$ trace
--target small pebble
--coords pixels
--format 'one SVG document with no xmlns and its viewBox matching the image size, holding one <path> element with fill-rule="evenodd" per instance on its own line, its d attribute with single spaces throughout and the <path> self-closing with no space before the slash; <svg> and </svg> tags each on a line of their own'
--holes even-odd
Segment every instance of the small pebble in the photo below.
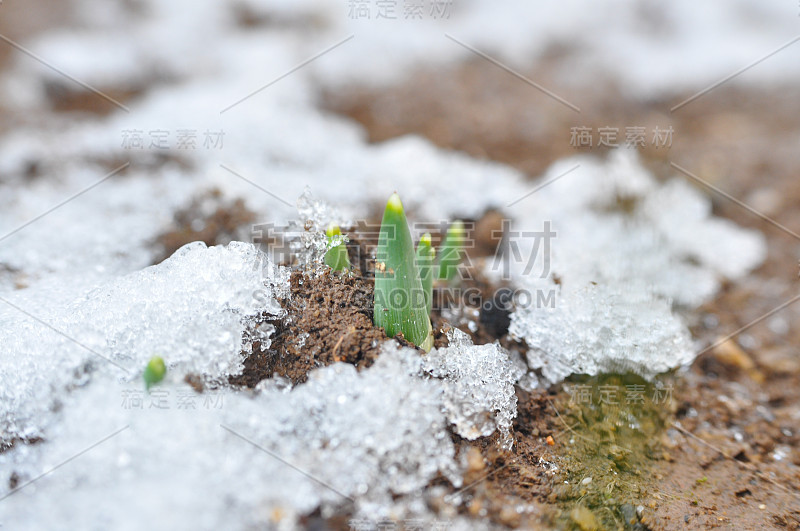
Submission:
<svg viewBox="0 0 800 531">
<path fill-rule="evenodd" d="M 591 483 L 592 481 L 592 477 L 585 477 L 581 482 L 582 485 L 587 485 Z"/>
<path fill-rule="evenodd" d="M 745 370 L 751 370 L 756 367 L 752 359 L 733 339 L 727 339 L 713 348 L 712 353 L 717 360 L 726 365 Z"/>
<path fill-rule="evenodd" d="M 470 448 L 467 454 L 467 464 L 469 472 L 478 472 L 482 471 L 485 467 L 485 463 L 483 457 L 481 453 L 478 449 L 473 447 L 474 448 Z"/>
<path fill-rule="evenodd" d="M 520 522 L 520 516 L 517 511 L 508 506 L 504 506 L 501 510 L 499 514 L 499 518 L 501 522 L 507 526 L 515 528 L 519 526 Z"/>
<path fill-rule="evenodd" d="M 766 509 L 766 505 L 765 504 L 761 504 L 757 507 L 761 510 L 765 510 Z"/>
<path fill-rule="evenodd" d="M 632 504 L 622 504 L 620 508 L 624 520 L 627 524 L 632 525 L 639 519 L 636 515 L 636 510 Z"/>
<path fill-rule="evenodd" d="M 594 531 L 599 528 L 597 520 L 592 511 L 583 506 L 577 506 L 570 512 L 570 516 L 573 521 L 581 531 Z"/>
</svg>

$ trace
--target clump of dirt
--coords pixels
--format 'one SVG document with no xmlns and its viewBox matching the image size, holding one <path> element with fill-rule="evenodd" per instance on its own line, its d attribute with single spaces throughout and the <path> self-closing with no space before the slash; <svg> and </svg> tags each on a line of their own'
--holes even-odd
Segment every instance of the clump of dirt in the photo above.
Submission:
<svg viewBox="0 0 800 531">
<path fill-rule="evenodd" d="M 195 373 L 187 373 L 184 378 L 184 382 L 191 386 L 196 393 L 200 394 L 205 391 L 205 383 L 201 374 Z"/>
<path fill-rule="evenodd" d="M 230 243 L 231 241 L 246 239 L 248 227 L 255 221 L 255 214 L 247 208 L 243 200 L 239 198 L 232 200 L 225 198 L 220 190 L 212 189 L 194 198 L 185 208 L 175 212 L 173 227 L 158 237 L 157 242 L 160 248 L 158 263 L 169 257 L 182 246 L 195 241 L 201 241 L 210 246 Z"/>
<path fill-rule="evenodd" d="M 243 374 L 230 378 L 232 384 L 253 387 L 263 380 L 276 376 L 287 378 L 294 384 L 304 382 L 311 370 L 337 362 L 351 363 L 360 369 L 371 366 L 380 353 L 381 345 L 387 338 L 382 328 L 373 325 L 374 286 L 374 250 L 377 244 L 377 234 L 372 223 L 345 229 L 349 241 L 347 245 L 353 269 L 345 273 L 336 273 L 326 269 L 323 273 L 294 270 L 290 279 L 290 296 L 280 302 L 286 313 L 285 317 L 275 320 L 265 315 L 259 326 L 272 325 L 275 329 L 266 348 L 258 341 L 253 342 L 245 355 Z M 507 337 L 510 308 L 496 297 L 499 287 L 489 282 L 467 260 L 466 273 L 458 285 L 451 287 L 440 286 L 435 291 L 432 318 L 436 347 L 447 346 L 446 332 L 454 325 L 469 334 L 477 345 L 500 340 L 506 347 L 520 347 Z M 496 229 L 503 219 L 496 211 L 490 211 L 474 223 L 475 235 L 467 252 L 475 258 L 495 252 L 491 244 L 499 240 Z M 396 339 L 401 345 L 414 346 L 397 335 Z M 434 236 L 440 240 L 443 235 L 438 233 Z"/>
<path fill-rule="evenodd" d="M 242 375 L 231 378 L 231 383 L 253 387 L 261 380 L 277 376 L 287 378 L 294 384 L 304 382 L 311 370 L 337 362 L 348 362 L 361 369 L 372 365 L 380 353 L 381 345 L 387 338 L 382 328 L 375 327 L 373 323 L 373 284 L 360 275 L 333 272 L 329 269 L 320 274 L 293 271 L 290 280 L 290 297 L 281 302 L 287 314 L 284 318 L 266 322 L 276 327 L 268 348 L 264 351 L 260 342 L 254 342 L 244 362 L 245 369 Z"/>
</svg>

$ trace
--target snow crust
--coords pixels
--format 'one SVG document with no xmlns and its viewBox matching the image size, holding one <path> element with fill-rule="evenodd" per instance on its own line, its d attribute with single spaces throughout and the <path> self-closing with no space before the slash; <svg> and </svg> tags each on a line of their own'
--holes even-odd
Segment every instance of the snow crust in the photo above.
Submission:
<svg viewBox="0 0 800 531">
<path fill-rule="evenodd" d="M 453 423 L 458 434 L 468 439 L 491 435 L 498 429 L 508 436 L 515 415 L 517 401 L 514 385 L 526 371 L 524 366 L 512 357 L 510 353 L 497 344 L 474 345 L 468 335 L 455 328 L 448 333 L 449 347 L 434 349 L 424 358 L 424 372 L 443 380 L 444 396 L 444 406 L 448 420 Z"/>
<path fill-rule="evenodd" d="M 0 337 L 3 348 L 0 352 L 0 374 L 3 384 L 0 388 L 0 436 L 5 444 L 17 439 L 47 438 L 47 422 L 69 391 L 91 385 L 96 380 L 137 381 L 148 360 L 155 355 L 163 357 L 170 373 L 183 374 L 195 371 L 213 381 L 242 370 L 242 339 L 248 319 L 263 311 L 277 316 L 282 311 L 274 297 L 289 288 L 284 274 L 265 261 L 252 244 L 235 242 L 226 247 L 207 247 L 199 241 L 181 248 L 164 262 L 94 288 L 76 287 L 61 290 L 55 297 L 49 287 L 31 288 L 5 296 L 0 307 Z"/>
<path fill-rule="evenodd" d="M 51 442 L 0 455 L 3 471 L 13 470 L 24 483 L 108 436 L 121 431 L 64 468 L 3 500 L 0 515 L 5 526 L 18 527 L 34 522 L 43 528 L 138 529 L 145 520 L 152 529 L 196 528 L 211 529 L 268 526 L 294 528 L 295 519 L 322 506 L 326 513 L 341 507 L 355 507 L 356 514 L 376 520 L 412 515 L 429 517 L 419 491 L 439 472 L 458 485 L 461 479 L 440 401 L 441 391 L 436 381 L 416 377 L 421 361 L 415 352 L 397 350 L 384 354 L 375 366 L 358 374 L 351 365 L 339 364 L 316 371 L 307 383 L 289 392 L 278 388 L 265 389 L 252 396 L 242 392 L 210 391 L 200 395 L 175 378 L 144 396 L 142 409 L 130 406 L 133 394 L 142 387 L 99 378 L 65 398 L 63 418 L 46 435 Z M 392 495 L 410 495 L 402 504 L 393 502 Z M 167 407 L 152 407 L 163 400 Z"/>
<path fill-rule="evenodd" d="M 660 184 L 640 165 L 634 152 L 621 150 L 605 161 L 582 158 L 561 161 L 549 169 L 540 182 L 551 184 L 512 206 L 515 222 L 511 229 L 518 233 L 542 231 L 545 221 L 550 221 L 554 235 L 547 254 L 542 243 L 537 251 L 534 237 L 517 239 L 520 260 L 495 260 L 487 269 L 495 276 L 508 275 L 526 297 L 513 315 L 510 333 L 526 342 L 531 348 L 527 355 L 530 368 L 541 369 L 546 382 L 556 382 L 573 373 L 593 374 L 629 370 L 650 378 L 657 374 L 687 364 L 694 359 L 694 347 L 680 313 L 696 307 L 714 295 L 723 279 L 737 280 L 763 261 L 767 251 L 763 235 L 711 216 L 710 199 L 677 177 Z"/>
</svg>

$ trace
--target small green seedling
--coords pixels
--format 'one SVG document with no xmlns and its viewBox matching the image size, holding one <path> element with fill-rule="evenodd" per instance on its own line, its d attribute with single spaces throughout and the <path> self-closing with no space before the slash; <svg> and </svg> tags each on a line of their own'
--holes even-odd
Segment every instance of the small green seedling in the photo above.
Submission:
<svg viewBox="0 0 800 531">
<path fill-rule="evenodd" d="M 395 192 L 388 200 L 383 217 L 376 254 L 375 286 L 374 295 L 374 324 L 383 327 L 390 338 L 402 332 L 404 338 L 428 352 L 432 348 L 433 338 L 427 303 L 417 262 L 415 250 L 402 202 Z"/>
<path fill-rule="evenodd" d="M 349 256 L 346 244 L 346 238 L 342 236 L 341 231 L 338 225 L 332 223 L 327 227 L 326 234 L 330 248 L 326 253 L 324 259 L 325 264 L 329 266 L 334 271 L 342 271 L 350 268 Z"/>
<path fill-rule="evenodd" d="M 456 220 L 449 227 L 444 241 L 440 247 L 438 279 L 445 282 L 451 282 L 455 279 L 463 257 L 465 237 L 465 228 L 462 221 Z"/>
<path fill-rule="evenodd" d="M 147 391 L 152 386 L 161 381 L 165 377 L 166 371 L 166 366 L 164 360 L 158 356 L 154 356 L 149 361 L 143 373 L 143 377 Z"/>
<path fill-rule="evenodd" d="M 394 193 L 389 199 L 384 212 L 376 254 L 373 324 L 383 328 L 391 338 L 400 333 L 407 340 L 428 352 L 432 348 L 433 338 L 430 316 L 432 308 L 432 291 L 435 278 L 447 284 L 455 281 L 464 253 L 465 229 L 462 221 L 454 221 L 449 228 L 436 261 L 437 253 L 432 244 L 431 234 L 427 233 L 422 236 L 415 251 L 403 205 L 398 195 Z M 339 227 L 332 223 L 326 231 L 329 247 L 323 261 L 335 271 L 340 271 L 350 268 L 348 251 Z"/>
<path fill-rule="evenodd" d="M 431 244 L 431 237 L 430 233 L 425 233 L 421 238 L 417 246 L 416 257 L 417 265 L 419 269 L 423 292 L 425 297 L 426 314 L 430 317 L 432 306 L 432 295 L 434 262 L 436 253 Z"/>
</svg>

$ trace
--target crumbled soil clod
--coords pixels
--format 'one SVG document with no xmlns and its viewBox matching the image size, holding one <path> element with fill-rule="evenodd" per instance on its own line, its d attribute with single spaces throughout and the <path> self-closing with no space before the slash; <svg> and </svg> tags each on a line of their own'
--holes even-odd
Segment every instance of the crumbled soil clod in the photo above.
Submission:
<svg viewBox="0 0 800 531">
<path fill-rule="evenodd" d="M 373 326 L 373 287 L 371 281 L 357 275 L 341 274 L 327 270 L 320 275 L 307 275 L 299 271 L 292 272 L 290 283 L 291 297 L 282 302 L 287 313 L 285 318 L 270 323 L 277 327 L 269 348 L 262 352 L 260 343 L 255 342 L 244 363 L 245 369 L 242 375 L 232 378 L 231 383 L 253 387 L 260 381 L 276 375 L 287 378 L 295 384 L 304 382 L 311 370 L 337 362 L 351 363 L 360 369 L 371 366 L 379 355 L 381 344 L 387 339 L 383 329 Z"/>
<path fill-rule="evenodd" d="M 184 382 L 191 386 L 196 393 L 200 394 L 204 392 L 205 388 L 205 383 L 203 379 L 202 375 L 195 373 L 187 373 L 184 378 Z"/>
</svg>

